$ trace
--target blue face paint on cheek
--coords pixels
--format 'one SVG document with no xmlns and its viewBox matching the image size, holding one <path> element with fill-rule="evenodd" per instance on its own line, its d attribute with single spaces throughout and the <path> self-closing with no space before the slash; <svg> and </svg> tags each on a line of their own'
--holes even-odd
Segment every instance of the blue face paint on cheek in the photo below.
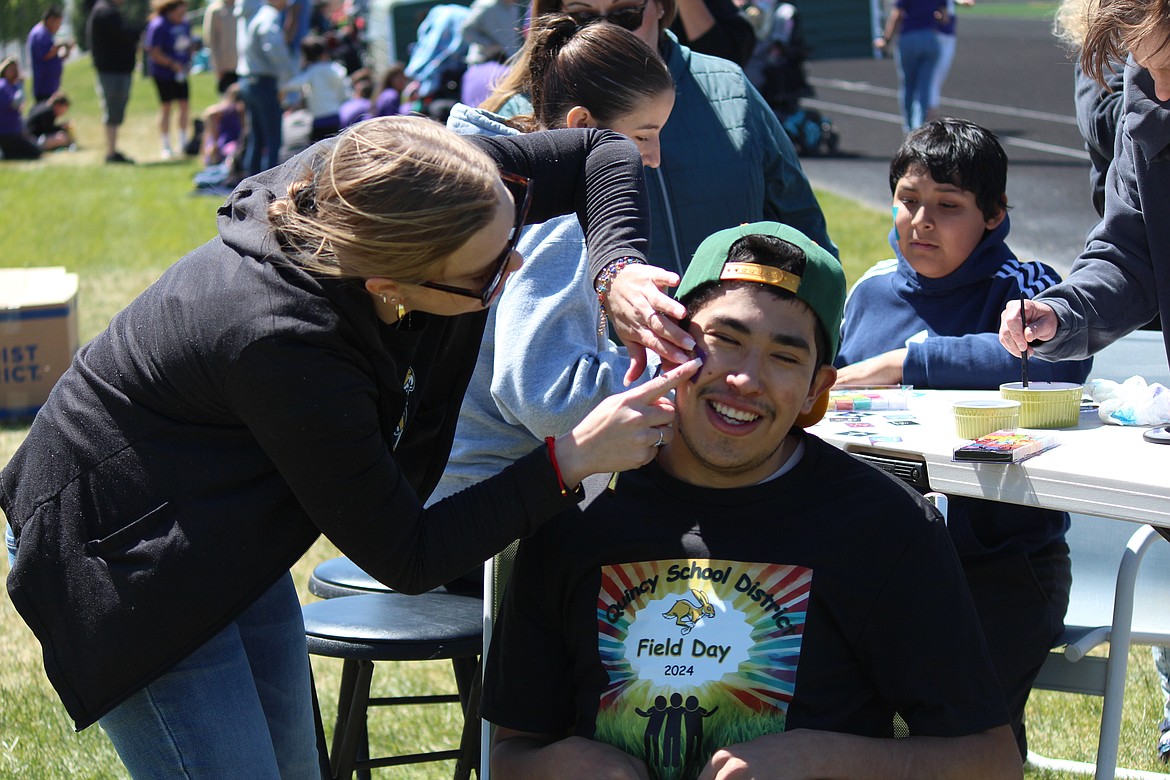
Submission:
<svg viewBox="0 0 1170 780">
<path fill-rule="evenodd" d="M 898 215 L 898 206 L 895 205 L 891 207 L 891 209 L 894 222 L 894 236 L 895 240 L 900 240 L 900 235 L 898 231 L 896 222 Z"/>
</svg>

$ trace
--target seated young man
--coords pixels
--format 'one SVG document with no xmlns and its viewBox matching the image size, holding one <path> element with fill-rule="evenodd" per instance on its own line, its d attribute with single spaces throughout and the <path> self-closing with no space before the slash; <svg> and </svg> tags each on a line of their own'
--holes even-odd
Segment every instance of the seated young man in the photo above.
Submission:
<svg viewBox="0 0 1170 780">
<path fill-rule="evenodd" d="M 1001 383 L 1021 380 L 1021 362 L 1001 347 L 998 337 L 1000 314 L 1008 300 L 1034 296 L 1061 280 L 1055 271 L 1042 263 L 1019 261 L 1005 243 L 1010 224 L 1006 211 L 1007 156 L 992 133 L 966 120 L 944 119 L 929 123 L 909 134 L 889 165 L 894 221 L 889 240 L 897 257 L 874 265 L 855 285 L 847 300 L 838 357 L 838 384 L 910 384 L 922 388 L 997 389 Z M 1007 705 L 1021 757 L 1026 756 L 1025 706 L 1032 685 L 1051 648 L 1062 633 L 1071 584 L 1071 566 L 1064 538 L 1069 525 L 1068 513 L 968 498 L 954 498 L 950 503 L 948 527 L 963 566 Z M 1084 382 L 1092 360 L 1051 363 L 1035 359 L 1029 363 L 1030 380 Z"/>
<path fill-rule="evenodd" d="M 755 223 L 716 233 L 701 244 L 678 289 L 703 366 L 695 381 L 676 390 L 676 422 L 655 462 L 626 474 L 584 511 L 565 514 L 521 543 L 485 670 L 483 716 L 498 725 L 491 769 L 498 778 L 641 778 L 798 777 L 1017 778 L 1022 775 L 1003 702 L 953 547 L 938 514 L 911 489 L 801 430 L 815 421 L 814 403 L 833 383 L 845 281 L 838 261 L 796 230 L 774 223 Z M 910 737 L 893 740 L 895 713 L 909 726 Z"/>
</svg>

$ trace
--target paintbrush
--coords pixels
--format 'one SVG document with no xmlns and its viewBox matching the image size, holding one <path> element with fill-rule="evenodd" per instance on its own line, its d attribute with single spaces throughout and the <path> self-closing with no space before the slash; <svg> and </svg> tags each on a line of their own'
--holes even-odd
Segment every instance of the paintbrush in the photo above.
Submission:
<svg viewBox="0 0 1170 780">
<path fill-rule="evenodd" d="M 1021 353 L 1021 387 L 1026 389 L 1029 385 L 1028 370 L 1028 360 L 1027 345 Z M 1025 295 L 1023 289 L 1021 289 L 1020 296 L 1020 320 L 1023 334 L 1027 326 L 1027 321 L 1025 313 Z"/>
</svg>

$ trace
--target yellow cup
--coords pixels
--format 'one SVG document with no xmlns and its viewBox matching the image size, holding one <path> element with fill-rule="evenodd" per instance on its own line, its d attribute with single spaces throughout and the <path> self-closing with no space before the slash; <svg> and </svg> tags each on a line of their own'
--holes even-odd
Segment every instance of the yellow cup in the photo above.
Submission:
<svg viewBox="0 0 1170 780">
<path fill-rule="evenodd" d="M 975 439 L 997 430 L 1016 428 L 1019 424 L 1021 403 L 1017 401 L 1001 399 L 980 399 L 953 403 L 953 410 L 957 436 L 966 439 Z"/>
<path fill-rule="evenodd" d="M 1074 427 L 1078 424 L 1082 394 L 1082 385 L 1064 382 L 1030 382 L 1027 388 L 1023 388 L 1019 381 L 1000 385 L 1001 396 L 1006 399 L 1019 401 L 1021 405 L 1020 414 L 1020 426 L 1027 428 L 1063 428 Z"/>
</svg>

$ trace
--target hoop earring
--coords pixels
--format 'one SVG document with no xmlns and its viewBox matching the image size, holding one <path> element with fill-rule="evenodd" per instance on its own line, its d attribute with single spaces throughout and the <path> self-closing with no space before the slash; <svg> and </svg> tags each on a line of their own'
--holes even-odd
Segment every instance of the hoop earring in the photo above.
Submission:
<svg viewBox="0 0 1170 780">
<path fill-rule="evenodd" d="M 398 320 L 400 321 L 407 315 L 406 307 L 402 304 L 396 301 L 395 302 L 395 312 Z"/>
<path fill-rule="evenodd" d="M 380 298 L 381 300 L 384 305 L 388 305 L 388 303 L 387 296 L 384 294 L 380 294 Z"/>
</svg>

